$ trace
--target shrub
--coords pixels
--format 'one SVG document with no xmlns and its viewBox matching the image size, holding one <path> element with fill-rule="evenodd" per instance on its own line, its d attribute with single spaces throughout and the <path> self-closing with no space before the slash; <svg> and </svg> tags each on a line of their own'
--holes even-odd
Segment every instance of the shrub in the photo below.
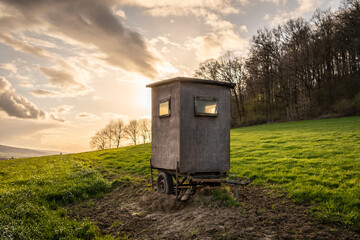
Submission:
<svg viewBox="0 0 360 240">
<path fill-rule="evenodd" d="M 341 116 L 347 116 L 352 114 L 353 112 L 353 106 L 352 102 L 348 99 L 342 99 L 333 106 L 333 110 L 338 114 Z"/>
<path fill-rule="evenodd" d="M 360 93 L 359 93 L 354 97 L 353 101 L 353 105 L 357 114 L 360 114 Z"/>
</svg>

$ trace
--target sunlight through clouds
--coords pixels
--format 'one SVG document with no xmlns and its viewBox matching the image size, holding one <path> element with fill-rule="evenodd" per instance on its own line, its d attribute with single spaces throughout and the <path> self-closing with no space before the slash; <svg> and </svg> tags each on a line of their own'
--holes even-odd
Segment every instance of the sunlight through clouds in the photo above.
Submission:
<svg viewBox="0 0 360 240">
<path fill-rule="evenodd" d="M 39 26 L 45 26 L 48 31 L 57 33 L 63 35 L 83 44 L 95 46 L 101 52 L 105 53 L 103 60 L 113 65 L 129 71 L 139 72 L 150 77 L 155 77 L 157 74 L 152 65 L 158 61 L 148 50 L 145 39 L 139 34 L 124 26 L 118 21 L 110 9 L 110 1 L 103 2 L 91 1 L 77 0 L 78 1 L 64 1 L 54 2 L 47 4 L 46 1 L 32 1 L 28 2 L 14 1 L 3 1 L 8 8 L 12 9 L 14 13 L 14 17 L 0 18 L 2 33 L 0 37 L 4 43 L 11 46 L 16 50 L 25 52 L 40 57 L 46 57 L 46 51 L 42 48 L 18 40 L 19 33 L 24 34 L 23 30 Z"/>
<path fill-rule="evenodd" d="M 199 63 L 209 58 L 217 58 L 229 51 L 241 56 L 247 53 L 251 37 L 259 29 L 267 25 L 276 25 L 291 17 L 307 16 L 318 7 L 328 7 L 336 5 L 332 0 L 299 0 L 295 1 L 279 0 L 260 0 L 256 1 L 244 0 L 164 0 L 154 1 L 132 0 L 64 0 L 60 1 L 44 0 L 0 0 L 0 125 L 6 124 L 13 133 L 6 132 L 7 138 L 0 138 L 0 144 L 8 144 L 62 149 L 66 152 L 89 149 L 88 138 L 103 126 L 108 119 L 120 117 L 126 119 L 139 118 L 150 114 L 151 91 L 145 87 L 148 83 L 178 76 L 192 76 Z M 25 132 L 17 143 L 16 134 L 20 134 L 16 127 L 20 129 L 26 126 Z M 66 142 L 70 139 L 80 143 L 75 147 Z M 37 131 L 30 131 L 32 124 Z"/>
</svg>

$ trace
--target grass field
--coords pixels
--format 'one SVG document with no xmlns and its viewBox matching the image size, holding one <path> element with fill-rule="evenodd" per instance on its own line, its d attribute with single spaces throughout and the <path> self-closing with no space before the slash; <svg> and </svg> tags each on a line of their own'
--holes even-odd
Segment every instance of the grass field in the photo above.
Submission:
<svg viewBox="0 0 360 240">
<path fill-rule="evenodd" d="M 0 162 L 0 239 L 92 239 L 98 236 L 97 228 L 88 222 L 80 222 L 67 220 L 65 205 L 86 199 L 92 196 L 102 196 L 104 192 L 111 188 L 111 184 L 116 185 L 131 181 L 146 181 L 149 175 L 148 162 L 150 155 L 150 144 L 115 149 L 68 155 L 62 155 L 34 158 L 9 160 Z M 107 179 L 114 179 L 112 182 Z"/>
<path fill-rule="evenodd" d="M 279 189 L 296 202 L 310 203 L 314 213 L 322 221 L 340 223 L 360 231 L 360 117 L 348 117 L 350 118 L 304 121 L 272 124 L 235 129 L 231 133 L 231 171 L 237 175 L 250 177 L 254 183 Z M 66 212 L 64 205 L 94 196 L 100 196 L 113 186 L 132 181 L 144 181 L 144 184 L 149 183 L 149 172 L 150 144 L 141 145 L 108 150 L 85 153 L 3 161 L 0 162 L 0 239 L 12 238 L 17 239 L 86 239 L 99 238 L 96 227 L 88 222 L 79 222 L 66 219 Z"/>
<path fill-rule="evenodd" d="M 67 220 L 65 217 L 66 213 L 63 207 L 69 203 L 87 198 L 105 191 L 107 187 L 107 181 L 96 171 L 85 167 L 72 156 L 55 156 L 53 157 L 46 157 L 23 159 L 9 160 L 0 162 L 0 239 L 37 239 L 92 238 L 97 235 L 97 231 L 95 227 L 88 222 L 78 222 Z"/>
<path fill-rule="evenodd" d="M 312 204 L 314 212 L 322 221 L 339 222 L 360 230 L 360 117 L 350 117 L 350 118 L 318 120 L 282 123 L 234 129 L 231 133 L 231 143 L 232 171 L 240 175 L 248 176 L 257 184 L 264 184 L 284 190 L 295 202 L 304 202 Z"/>
</svg>

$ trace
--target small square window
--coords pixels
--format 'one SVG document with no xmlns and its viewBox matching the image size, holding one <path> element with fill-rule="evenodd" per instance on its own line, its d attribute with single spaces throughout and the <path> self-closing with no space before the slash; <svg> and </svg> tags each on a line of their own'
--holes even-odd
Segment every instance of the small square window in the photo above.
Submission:
<svg viewBox="0 0 360 240">
<path fill-rule="evenodd" d="M 196 97 L 195 100 L 195 114 L 201 116 L 218 116 L 218 102 L 217 98 L 201 97 Z"/>
<path fill-rule="evenodd" d="M 159 107 L 159 117 L 166 117 L 170 116 L 171 112 L 171 107 L 170 100 L 172 99 L 168 98 L 166 99 L 160 100 Z"/>
</svg>

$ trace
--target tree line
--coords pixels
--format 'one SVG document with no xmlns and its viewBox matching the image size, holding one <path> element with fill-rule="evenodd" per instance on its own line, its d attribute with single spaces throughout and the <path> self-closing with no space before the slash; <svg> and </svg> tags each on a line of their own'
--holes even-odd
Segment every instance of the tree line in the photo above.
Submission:
<svg viewBox="0 0 360 240">
<path fill-rule="evenodd" d="M 139 120 L 135 119 L 131 120 L 127 123 L 122 119 L 112 120 L 103 128 L 95 133 L 95 135 L 91 138 L 90 145 L 91 148 L 101 150 L 115 148 L 121 147 L 119 146 L 126 141 L 127 144 L 131 143 L 135 145 L 138 143 L 144 143 L 151 142 L 151 122 L 149 118 L 139 119 Z"/>
<path fill-rule="evenodd" d="M 235 83 L 236 87 L 232 90 L 232 123 L 234 127 L 243 124 L 252 124 L 282 120 L 294 120 L 314 118 L 318 117 L 355 115 L 360 114 L 360 0 L 345 0 L 336 12 L 316 10 L 311 19 L 307 21 L 302 18 L 290 19 L 285 24 L 272 28 L 265 28 L 258 30 L 251 40 L 249 54 L 245 57 L 237 56 L 230 52 L 217 59 L 208 59 L 200 64 L 193 76 L 218 81 L 225 81 Z"/>
</svg>

